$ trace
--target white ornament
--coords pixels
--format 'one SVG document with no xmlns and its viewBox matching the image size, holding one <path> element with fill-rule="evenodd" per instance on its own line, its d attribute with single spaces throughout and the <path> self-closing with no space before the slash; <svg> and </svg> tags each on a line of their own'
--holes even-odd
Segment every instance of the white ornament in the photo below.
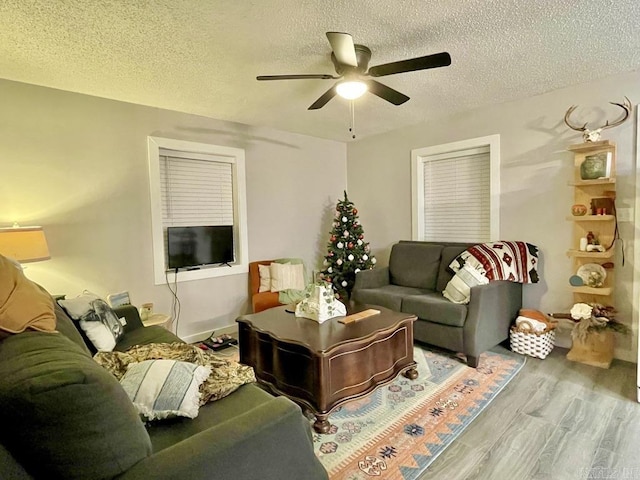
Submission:
<svg viewBox="0 0 640 480">
<path fill-rule="evenodd" d="M 337 246 L 337 248 L 341 249 L 345 246 L 344 245 L 342 242 L 338 242 L 336 246 Z"/>
<path fill-rule="evenodd" d="M 359 268 L 356 268 L 354 272 L 357 274 L 358 273 L 361 271 Z"/>
<path fill-rule="evenodd" d="M 328 273 L 332 273 L 333 269 L 332 271 L 332 267 L 328 267 L 327 271 Z"/>
<path fill-rule="evenodd" d="M 343 233 L 344 238 L 345 237 L 349 237 L 349 233 L 346 229 Z"/>
<path fill-rule="evenodd" d="M 362 258 L 364 261 L 368 260 L 369 256 L 368 258 L 368 255 L 364 254 L 362 257 Z"/>
<path fill-rule="evenodd" d="M 358 238 L 357 243 L 360 247 L 363 243 L 364 242 L 360 239 L 359 240 Z"/>
<path fill-rule="evenodd" d="M 354 257 L 351 253 L 348 257 L 348 258 L 349 261 L 353 261 L 354 259 Z"/>
<path fill-rule="evenodd" d="M 346 223 L 348 220 L 349 219 L 345 216 L 342 217 L 342 222 Z"/>
<path fill-rule="evenodd" d="M 343 262 L 342 259 L 338 259 L 336 262 L 338 266 L 342 265 Z"/>
<path fill-rule="evenodd" d="M 344 281 L 340 284 L 344 287 L 348 286 L 347 285 L 347 282 L 345 281 Z"/>
<path fill-rule="evenodd" d="M 375 257 L 374 256 L 371 260 L 372 264 L 376 264 L 376 260 L 377 261 Z"/>
</svg>

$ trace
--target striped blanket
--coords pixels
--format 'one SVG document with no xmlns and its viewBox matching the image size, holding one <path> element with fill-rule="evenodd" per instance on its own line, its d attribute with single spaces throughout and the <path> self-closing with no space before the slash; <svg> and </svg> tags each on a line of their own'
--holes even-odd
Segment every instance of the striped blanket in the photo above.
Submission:
<svg viewBox="0 0 640 480">
<path fill-rule="evenodd" d="M 522 283 L 536 283 L 540 280 L 537 272 L 538 256 L 538 247 L 522 241 L 498 241 L 480 244 L 470 247 L 455 258 L 449 266 L 454 272 L 458 272 L 463 266 L 467 265 L 482 272 L 490 281 L 499 280 L 505 280 Z"/>
</svg>

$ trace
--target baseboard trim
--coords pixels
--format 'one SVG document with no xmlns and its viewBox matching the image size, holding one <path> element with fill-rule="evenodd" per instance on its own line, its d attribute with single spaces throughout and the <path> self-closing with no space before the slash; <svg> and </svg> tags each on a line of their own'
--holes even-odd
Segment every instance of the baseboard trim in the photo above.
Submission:
<svg viewBox="0 0 640 480">
<path fill-rule="evenodd" d="M 237 323 L 236 323 L 223 327 L 217 328 L 213 330 L 209 330 L 183 337 L 182 338 L 185 342 L 190 343 L 195 343 L 200 342 L 208 338 L 213 334 L 218 335 L 227 334 L 232 336 L 237 337 L 238 330 Z"/>
</svg>

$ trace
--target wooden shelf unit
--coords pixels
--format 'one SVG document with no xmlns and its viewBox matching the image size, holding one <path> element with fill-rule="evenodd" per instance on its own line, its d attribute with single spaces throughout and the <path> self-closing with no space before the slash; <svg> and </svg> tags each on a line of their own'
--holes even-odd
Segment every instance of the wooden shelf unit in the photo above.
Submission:
<svg viewBox="0 0 640 480">
<path fill-rule="evenodd" d="M 591 287 L 584 286 L 580 287 L 572 287 L 572 291 L 576 294 L 586 294 L 598 296 L 610 296 L 613 290 L 611 287 L 603 287 L 597 288 Z"/>
<path fill-rule="evenodd" d="M 616 154 L 616 148 L 615 144 L 607 140 L 596 142 L 589 142 L 569 146 L 568 150 L 574 153 L 574 178 L 567 183 L 574 189 L 574 204 L 581 204 L 586 206 L 589 214 L 582 216 L 568 216 L 566 220 L 573 221 L 573 244 L 566 254 L 573 259 L 573 276 L 582 265 L 593 263 L 610 266 L 613 262 L 615 255 L 613 244 L 615 237 L 616 219 L 615 212 L 607 212 L 603 215 L 593 214 L 590 209 L 592 199 L 604 197 L 615 198 L 616 190 L 615 168 Z M 591 287 L 587 286 L 569 287 L 573 295 L 574 303 L 578 302 L 599 303 L 612 305 L 614 289 L 614 267 L 606 269 L 607 276 L 602 287 Z M 581 175 L 581 166 L 587 156 L 607 152 L 610 164 L 609 177 L 590 180 L 582 180 Z M 579 250 L 580 239 L 587 236 L 589 231 L 593 232 L 599 243 L 607 249 L 603 252 L 589 252 Z"/>
<path fill-rule="evenodd" d="M 591 180 L 580 180 L 582 179 L 570 181 L 568 183 L 569 186 L 580 187 L 585 187 L 603 185 L 614 185 L 617 179 L 609 177 L 610 178 L 606 178 Z"/>
<path fill-rule="evenodd" d="M 615 215 L 586 215 L 582 216 L 570 216 L 566 219 L 577 222 L 594 222 L 607 221 L 611 221 L 616 219 Z"/>
<path fill-rule="evenodd" d="M 587 260 L 589 260 L 584 263 L 598 263 L 599 260 L 607 259 L 611 259 L 614 257 L 615 253 L 613 249 L 610 249 L 604 252 L 589 252 L 577 250 L 570 250 L 566 253 L 569 257 L 580 258 Z"/>
</svg>

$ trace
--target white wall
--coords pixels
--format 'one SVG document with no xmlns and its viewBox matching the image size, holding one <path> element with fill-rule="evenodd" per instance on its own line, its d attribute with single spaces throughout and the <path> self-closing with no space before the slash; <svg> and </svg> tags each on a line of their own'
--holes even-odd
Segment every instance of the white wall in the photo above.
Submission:
<svg viewBox="0 0 640 480">
<path fill-rule="evenodd" d="M 86 288 L 102 296 L 128 289 L 135 304 L 154 302 L 156 312 L 170 313 L 171 295 L 167 286 L 153 286 L 150 209 L 147 157 L 147 135 L 244 148 L 246 154 L 249 254 L 251 260 L 301 256 L 310 270 L 316 268 L 321 260 L 331 227 L 332 209 L 346 187 L 346 146 L 342 143 L 66 92 L 8 81 L 0 81 L 0 96 L 3 100 L 0 116 L 0 162 L 2 169 L 0 188 L 0 226 L 9 226 L 16 220 L 22 225 L 43 225 L 49 244 L 52 260 L 28 265 L 27 275 L 53 293 L 74 296 Z M 184 338 L 206 333 L 233 324 L 237 316 L 248 311 L 248 281 L 246 273 L 227 277 L 178 283 L 178 293 L 182 306 L 178 334 Z"/>
<path fill-rule="evenodd" d="M 573 303 L 567 280 L 572 273 L 572 262 L 566 255 L 572 240 L 572 222 L 566 220 L 573 202 L 573 189 L 566 184 L 573 176 L 573 155 L 565 149 L 568 145 L 582 142 L 581 136 L 563 123 L 565 110 L 573 104 L 580 105 L 575 117 L 576 122 L 591 121 L 595 124 L 604 124 L 605 120 L 618 118 L 622 110 L 606 105 L 610 101 L 621 102 L 626 94 L 634 105 L 640 101 L 640 73 L 629 73 L 589 84 L 575 86 L 519 101 L 496 105 L 354 142 L 348 145 L 348 181 L 350 197 L 358 206 L 366 237 L 382 264 L 386 263 L 391 245 L 400 239 L 409 239 L 411 235 L 411 201 L 410 150 L 493 134 L 501 135 L 501 239 L 526 241 L 538 245 L 543 253 L 540 267 L 541 283 L 524 286 L 524 306 L 548 312 L 567 312 Z M 633 208 L 635 203 L 635 114 L 625 124 L 605 131 L 603 137 L 617 143 L 617 208 Z M 619 226 L 625 247 L 625 264 L 623 268 L 620 243 L 616 260 L 616 304 L 619 319 L 629 325 L 636 323 L 632 317 L 634 264 L 633 244 L 635 229 L 632 222 L 621 222 Z M 618 337 L 616 356 L 635 362 L 636 333 Z M 566 334 L 560 343 L 569 344 Z"/>
</svg>

